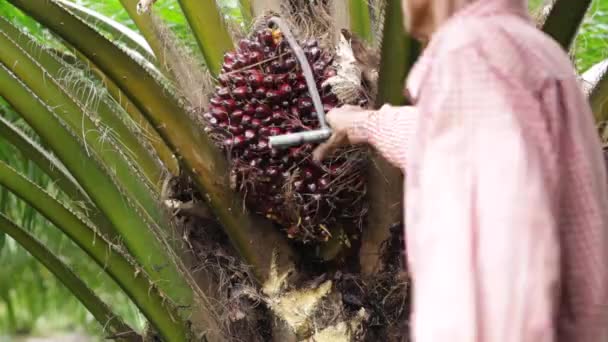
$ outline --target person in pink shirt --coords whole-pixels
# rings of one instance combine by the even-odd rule
[[[413,281],[413,304],[411,335],[414,342],[542,342],[546,341],[591,342],[608,341],[608,185],[600,142],[589,105],[582,93],[569,58],[557,43],[536,29],[528,15],[526,0],[404,0],[403,6],[408,31],[428,45],[407,80],[407,91],[414,105],[401,107],[384,106],[375,112],[347,105],[329,112],[326,119],[335,132],[331,138],[315,150],[314,157],[319,160],[344,144],[370,143],[406,175],[405,201],[406,236],[409,267]]]

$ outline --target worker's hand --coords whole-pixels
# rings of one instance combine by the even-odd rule
[[[357,130],[362,129],[371,111],[355,106],[349,105],[345,105],[334,109],[327,113],[326,118],[328,124],[332,129],[333,132],[330,138],[315,149],[313,153],[313,159],[316,161],[321,161],[336,150],[341,147],[353,144],[363,143],[359,137],[363,134],[358,134]]]

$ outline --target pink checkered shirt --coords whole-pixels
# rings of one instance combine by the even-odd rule
[[[457,13],[435,35],[408,79],[407,89],[415,105],[411,107],[384,107],[370,116],[359,133],[406,174],[406,234],[408,261],[414,284],[413,299],[412,336],[415,342],[536,342],[549,341],[572,342],[608,342],[608,246],[607,241],[608,189],[600,143],[589,106],[580,89],[570,61],[557,44],[534,27],[523,6],[504,0],[481,0]]]

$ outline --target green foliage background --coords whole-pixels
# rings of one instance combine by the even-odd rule
[[[50,273],[8,238],[0,237],[0,342],[9,335],[47,335],[62,331],[80,331],[95,336],[100,336],[100,328],[91,316]],[[103,272],[86,257],[79,257],[80,251],[48,222],[16,199],[4,189],[0,189],[0,211],[6,214],[19,224],[36,233],[48,247],[59,255],[75,256],[70,260],[83,260],[70,266],[99,292],[100,297],[118,310],[133,327],[142,329],[144,321],[121,293]],[[595,0],[573,48],[576,68],[581,72],[598,62],[608,57],[608,0]],[[171,28],[193,51],[197,50],[176,0],[159,0],[154,9],[168,22]],[[33,164],[25,161],[11,145],[0,139],[0,159],[16,165],[38,184],[52,193],[59,193],[48,178]],[[0,16],[17,23],[46,44],[61,45],[36,23],[5,2],[0,2]],[[134,29],[135,25],[124,10],[118,0],[73,0],[106,15]],[[232,20],[242,21],[237,0],[220,0],[224,14]],[[27,130],[26,125],[4,105],[0,98],[0,111],[4,111],[3,115]],[[531,12],[537,12],[543,0],[530,0]]]

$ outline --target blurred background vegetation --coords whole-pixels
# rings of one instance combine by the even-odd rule
[[[11,240],[0,235],[0,342],[17,340],[16,336],[46,336],[64,333],[80,333],[89,336],[100,336],[100,326],[84,308],[51,274]],[[45,244],[58,255],[71,255],[70,260],[82,260],[71,267],[98,291],[99,296],[113,307],[119,308],[126,321],[137,329],[142,328],[144,321],[135,309],[107,276],[86,257],[79,257],[80,250],[74,247],[70,241],[52,227],[50,223],[19,201],[4,189],[0,189],[0,211],[42,239]],[[574,62],[579,72],[583,72],[594,64],[608,57],[608,0],[595,0],[574,46],[576,57]],[[53,183],[33,164],[26,161],[11,145],[0,139],[0,159],[17,166],[40,186],[52,193],[59,193]],[[194,47],[196,43],[192,39],[179,7],[175,0],[159,0],[154,9],[169,23],[171,28],[187,46]],[[118,0],[73,0],[78,3],[101,13],[135,30],[135,26]],[[0,2],[0,15],[18,24],[39,39],[48,43],[55,39],[36,23],[5,2]],[[238,0],[219,0],[225,15],[239,23],[241,15],[238,6]],[[25,123],[9,110],[0,98],[0,114],[27,131]],[[530,0],[530,10],[537,13],[543,0]]]

